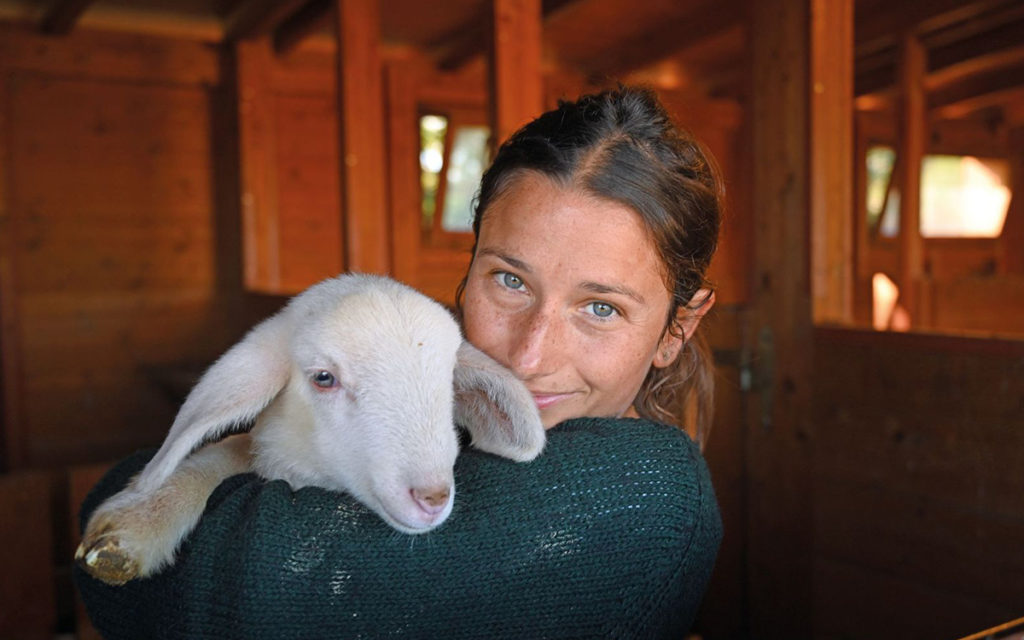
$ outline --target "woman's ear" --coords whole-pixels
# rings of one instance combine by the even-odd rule
[[[713,306],[715,301],[715,292],[707,289],[699,289],[692,299],[698,302],[698,306],[694,308],[680,306],[677,311],[673,326],[664,332],[651,365],[657,368],[664,368],[674,362],[685,343],[690,340],[702,319]]]

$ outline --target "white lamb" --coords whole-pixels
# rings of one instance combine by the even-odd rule
[[[159,451],[126,488],[103,503],[91,516],[75,559],[93,576],[113,585],[154,574],[172,562],[178,545],[197,524],[208,496],[224,478],[252,470],[267,479],[284,479],[294,488],[317,486],[350,493],[399,532],[422,533],[439,526],[451,512],[454,496],[453,466],[459,449],[455,422],[469,429],[474,447],[518,461],[532,460],[542,451],[546,437],[532,396],[512,374],[463,340],[457,323],[442,306],[403,284],[378,276],[348,274],[319,283],[294,298],[282,311],[260,324],[209,368],[186,399]],[[233,427],[256,420],[251,431],[212,443]]]

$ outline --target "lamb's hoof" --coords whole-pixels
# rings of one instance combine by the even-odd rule
[[[107,584],[114,586],[119,586],[137,577],[139,572],[139,564],[127,552],[120,547],[117,538],[108,534],[90,542],[83,541],[76,551],[75,560],[87,573]]]

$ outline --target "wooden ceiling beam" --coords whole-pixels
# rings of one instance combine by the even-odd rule
[[[281,24],[273,33],[273,47],[276,54],[282,56],[290,52],[309,36],[326,28],[332,22],[334,7],[334,0],[314,0],[305,5]]]
[[[960,120],[968,118],[983,118],[999,113],[1004,121],[1012,123],[1024,124],[1024,87],[1015,87],[1009,89],[981,94],[950,103],[937,105],[930,108],[931,121],[950,120]]]
[[[886,0],[881,0],[870,6],[858,7],[855,30],[857,57],[898,44],[906,33],[920,34],[941,29],[957,23],[969,20],[1006,6],[1012,6],[1014,2],[1006,0],[977,0],[966,2],[962,0],[930,0],[926,2],[915,2],[893,3]]]
[[[94,0],[58,0],[45,15],[40,25],[40,30],[44,33],[52,35],[65,35],[71,31],[84,11],[92,4]]]
[[[700,47],[701,43],[714,38],[742,23],[746,17],[746,4],[735,0],[717,0],[709,6],[705,4],[699,5],[682,15],[668,21],[653,31],[644,33],[606,49],[599,56],[584,63],[585,69],[591,75],[617,76],[653,63],[692,48]]]
[[[225,20],[225,39],[230,41],[258,37],[270,34],[280,24],[301,9],[310,0],[249,0],[237,3]]]
[[[1024,4],[1022,4],[1020,18],[1008,20],[992,26],[988,29],[973,34],[969,36],[939,44],[929,44],[929,70],[936,70],[951,66],[971,59],[992,54],[1024,43]]]
[[[486,4],[473,19],[457,27],[428,47],[429,52],[438,67],[444,71],[453,71],[462,67],[469,61],[487,50],[489,35],[486,30],[490,8]],[[570,4],[580,0],[543,0],[541,4],[542,15],[544,19]]]
[[[988,68],[932,89],[928,98],[929,108],[934,109],[946,107],[959,103],[977,100],[991,94],[1015,95],[1022,86],[1021,80],[1024,76],[1024,56],[1008,65]]]
[[[1015,65],[1024,53],[1024,10],[1021,19],[993,26],[992,30],[977,32],[963,40],[951,41],[928,51],[928,77],[927,84],[930,90],[954,83],[969,75],[990,69]],[[855,94],[861,96],[886,91],[894,87],[896,75],[895,48],[889,48],[857,59]]]

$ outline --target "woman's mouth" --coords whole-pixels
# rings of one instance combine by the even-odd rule
[[[552,406],[571,396],[571,393],[547,392],[531,392],[535,402],[539,410],[543,410]]]

